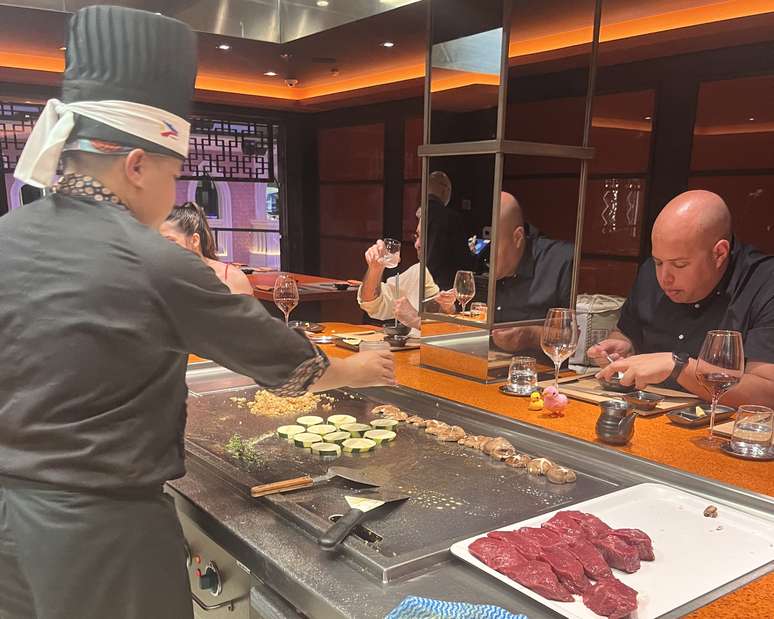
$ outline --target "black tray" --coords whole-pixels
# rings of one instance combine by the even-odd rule
[[[710,416],[711,404],[706,402],[700,402],[698,405],[706,411],[706,415],[698,417],[695,413],[695,405],[672,410],[666,413],[671,422],[684,427],[695,428],[705,427],[709,425],[710,421]],[[721,405],[717,406],[715,420],[716,423],[729,419],[735,412],[735,408]]]

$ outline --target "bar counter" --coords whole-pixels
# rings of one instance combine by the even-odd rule
[[[663,415],[646,418],[638,417],[632,441],[625,447],[605,446],[659,463],[766,495],[774,496],[774,462],[752,462],[730,457],[718,452],[700,448],[694,442],[705,435],[707,429],[687,429],[674,425]],[[595,425],[600,409],[595,405],[571,399],[564,417],[554,417],[544,412],[534,412],[527,409],[528,399],[511,397],[501,394],[497,384],[484,385],[420,367],[420,354],[418,350],[395,352],[396,378],[400,385],[440,397],[599,444],[595,434]],[[767,619],[774,617],[774,574],[770,574],[728,595],[689,615],[690,618],[737,619],[741,617]],[[353,354],[331,344],[322,348],[330,357],[344,357]],[[360,327],[336,323],[327,323],[326,331],[352,331]]]

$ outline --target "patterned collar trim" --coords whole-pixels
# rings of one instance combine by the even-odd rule
[[[73,197],[90,199],[98,203],[107,203],[127,209],[126,205],[121,202],[120,198],[98,180],[91,176],[76,174],[66,174],[60,178],[58,182],[51,188],[53,192]]]

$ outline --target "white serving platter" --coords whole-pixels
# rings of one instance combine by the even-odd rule
[[[718,503],[717,518],[704,517],[703,512],[710,503],[707,499],[667,486],[653,483],[644,483],[563,508],[582,511],[596,515],[613,528],[640,528],[652,538],[656,560],[652,562],[643,561],[640,570],[633,574],[626,574],[614,569],[612,574],[622,582],[638,591],[638,609],[630,619],[654,619],[767,564],[774,562],[774,516],[769,520]],[[557,602],[545,598],[485,565],[470,554],[467,546],[483,534],[455,543],[450,550],[454,555],[568,618],[579,619],[598,619],[599,615],[584,606],[580,596],[575,595],[575,602]],[[512,530],[527,526],[538,527],[560,509],[498,529]]]

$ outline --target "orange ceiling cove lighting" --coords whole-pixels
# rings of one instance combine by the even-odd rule
[[[422,58],[415,63],[398,68],[366,73],[347,78],[337,77],[323,84],[306,87],[302,86],[292,88],[231,78],[205,72],[197,75],[196,88],[200,90],[256,96],[291,101],[299,101],[414,80],[424,77],[425,66]],[[709,2],[700,6],[665,12],[613,23],[603,23],[600,40],[607,42],[717,22],[774,12],[774,0],[723,0]],[[509,57],[514,58],[547,52],[589,43],[592,36],[591,26],[554,33],[536,38],[510,42]],[[0,67],[60,73],[64,70],[64,60],[61,54],[52,55],[28,54],[0,50]],[[435,79],[431,88],[434,92],[478,84],[498,85],[498,76],[467,73]]]

